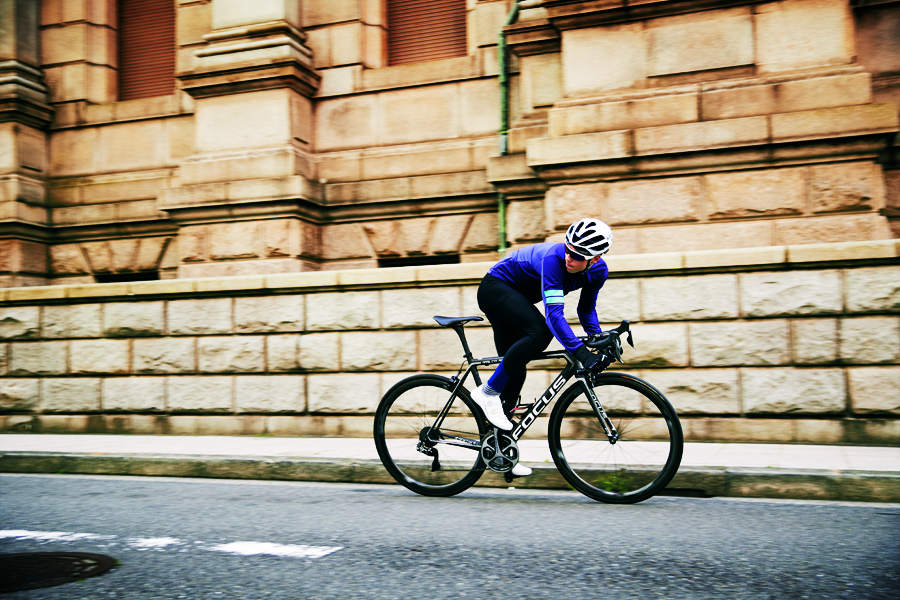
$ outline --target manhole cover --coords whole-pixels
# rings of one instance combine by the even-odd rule
[[[117,562],[114,558],[99,554],[71,552],[42,552],[36,553],[0,554],[0,593],[51,587],[102,574],[114,566]]]

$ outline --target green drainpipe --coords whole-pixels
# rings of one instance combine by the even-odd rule
[[[499,81],[500,87],[500,113],[499,150],[500,156],[508,155],[509,103],[508,48],[507,49],[505,32],[501,29],[498,36]],[[498,192],[498,205],[499,252],[501,256],[507,250],[506,235],[506,203],[504,194]],[[519,12],[518,0],[516,0],[503,26],[507,26],[513,24],[517,21]]]

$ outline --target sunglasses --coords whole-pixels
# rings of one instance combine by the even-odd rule
[[[586,261],[590,259],[581,255],[566,247],[566,252],[573,260],[578,261]]]

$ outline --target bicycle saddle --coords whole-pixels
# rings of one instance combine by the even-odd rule
[[[470,321],[484,321],[482,317],[475,316],[463,317],[451,317],[433,316],[434,320],[442,327],[453,327],[465,324]]]

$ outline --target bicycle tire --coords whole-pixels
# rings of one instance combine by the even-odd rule
[[[485,470],[478,451],[441,444],[436,445],[441,466],[439,471],[432,471],[433,458],[416,450],[423,431],[433,423],[434,419],[446,403],[455,384],[445,377],[429,374],[411,376],[394,385],[380,401],[375,417],[374,438],[381,462],[395,480],[412,491],[425,496],[451,496],[461,493],[476,483]],[[460,388],[449,413],[442,424],[441,431],[479,442],[488,431],[488,424],[481,410],[471,399],[466,389]]]
[[[641,502],[662,491],[675,475],[680,465],[683,451],[683,432],[675,410],[665,397],[650,384],[634,376],[621,373],[603,373],[594,379],[594,391],[620,435],[617,443],[611,444],[598,419],[588,403],[583,386],[577,383],[568,389],[554,407],[548,426],[548,439],[552,457],[560,473],[571,486],[588,497],[605,503],[624,504]]]

